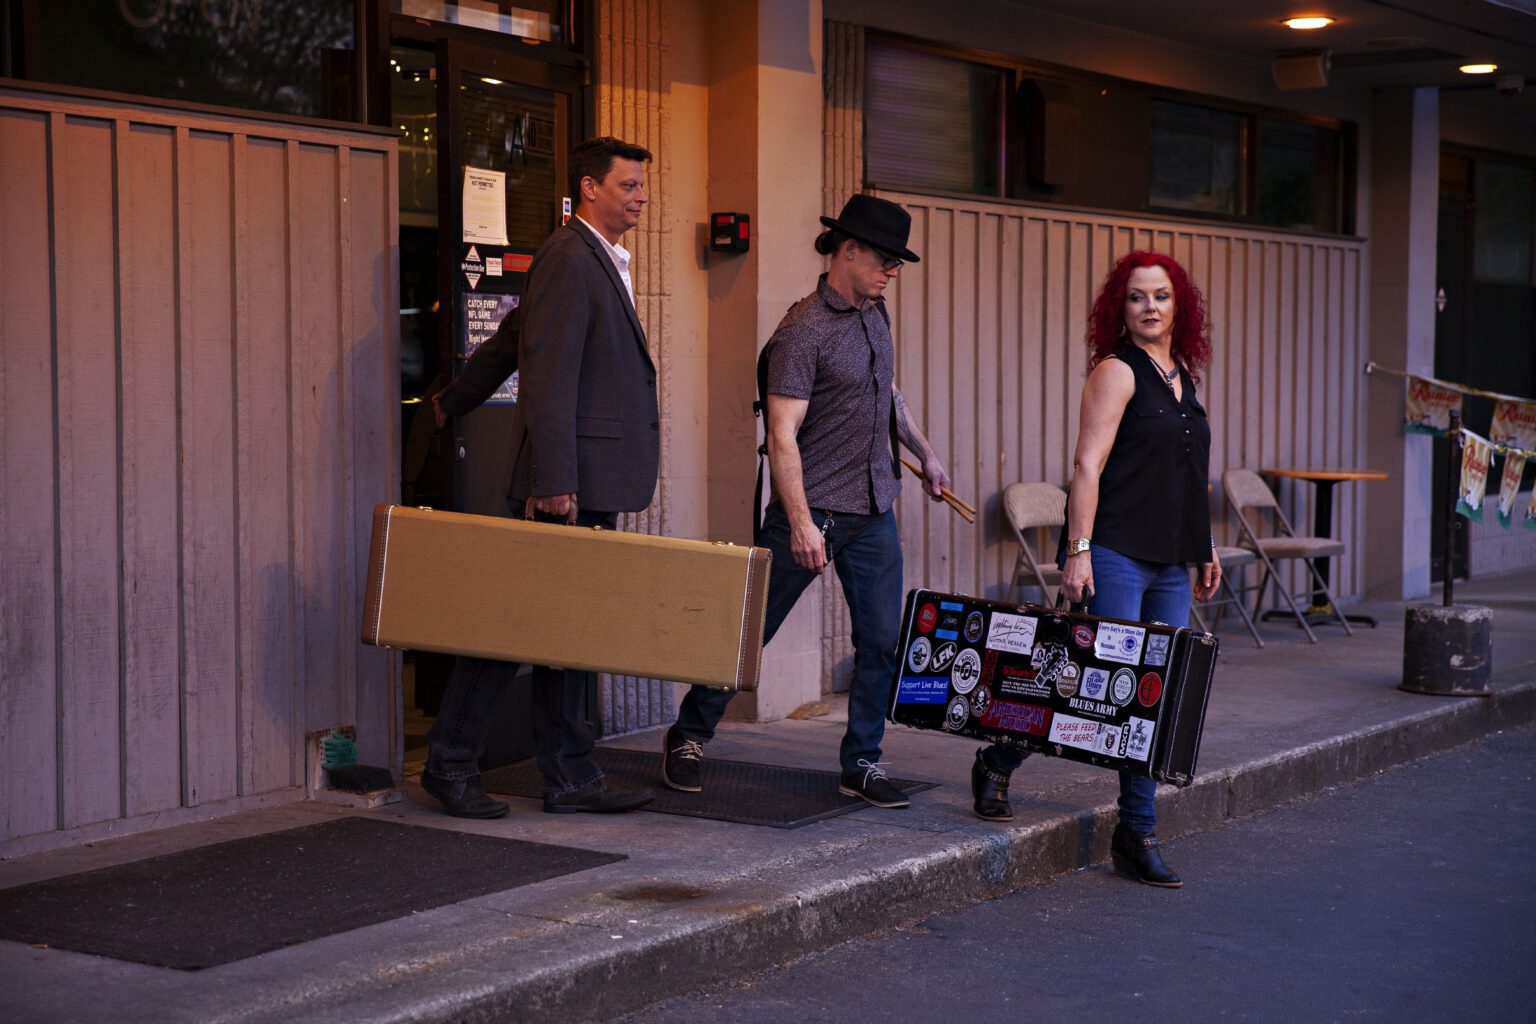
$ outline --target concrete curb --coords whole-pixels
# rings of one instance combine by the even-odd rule
[[[510,976],[458,998],[411,1002],[396,991],[387,1019],[416,1022],[532,1022],[604,1019],[730,977],[737,977],[876,930],[1005,893],[1106,859],[1116,808],[1110,802],[1090,810],[1060,815],[1044,823],[982,837],[969,836],[930,854],[874,866],[846,877],[691,920],[643,942],[601,948],[544,970]],[[1161,789],[1159,796],[1159,832],[1166,840],[1244,817],[1536,719],[1536,682],[1499,689],[1487,698],[1426,698],[1426,709],[1414,715],[1201,776],[1186,790]]]

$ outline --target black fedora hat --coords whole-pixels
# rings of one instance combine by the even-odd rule
[[[906,247],[910,230],[911,215],[899,205],[883,198],[862,194],[855,194],[849,198],[837,219],[823,216],[819,220],[824,226],[841,232],[876,249],[907,262],[920,262],[920,257]]]

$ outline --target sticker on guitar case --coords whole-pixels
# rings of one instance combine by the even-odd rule
[[[1052,712],[1049,708],[1002,701],[993,701],[981,717],[981,724],[986,727],[1014,733],[1042,736],[1048,733]]]
[[[984,627],[984,613],[978,610],[970,613],[966,618],[963,635],[968,643],[974,644],[981,638]]]
[[[1081,696],[1089,700],[1098,701],[1104,700],[1108,691],[1110,675],[1107,670],[1095,667],[1091,667],[1083,669],[1080,691]]]
[[[1162,678],[1156,673],[1150,672],[1142,675],[1137,696],[1138,702],[1147,707],[1152,707],[1157,703],[1161,696],[1163,688]]]
[[[1110,697],[1116,704],[1124,706],[1129,703],[1136,690],[1136,676],[1129,668],[1123,668],[1115,671],[1110,684]]]
[[[953,731],[958,731],[964,727],[969,717],[969,707],[966,698],[962,696],[957,696],[950,701],[947,711],[945,723],[947,728]]]
[[[930,672],[937,673],[947,671],[957,652],[957,648],[954,642],[946,642],[933,651],[930,663]]]
[[[1098,626],[1094,647],[1095,653],[1099,659],[1133,665],[1139,664],[1146,631],[1144,627],[1102,621]]]
[[[937,621],[937,610],[934,604],[926,603],[920,609],[916,617],[916,624],[918,631],[925,634],[932,631]]]
[[[1149,666],[1165,666],[1167,662],[1167,655],[1171,638],[1167,634],[1148,634],[1146,639],[1145,664]]]
[[[949,680],[947,676],[931,677],[922,677],[904,676],[899,681],[896,703],[901,704],[933,704],[942,705],[947,702],[949,694]]]
[[[932,651],[930,641],[925,637],[918,637],[912,644],[908,651],[907,663],[912,672],[920,674],[925,671],[928,665]]]
[[[1038,618],[1031,616],[1022,616],[995,611],[992,615],[986,642],[986,648],[1022,654],[1029,653],[1033,645],[1038,622]]]
[[[1126,725],[1127,739],[1124,756],[1145,762],[1149,759],[1151,743],[1155,725],[1152,721],[1131,716]]]
[[[952,684],[956,693],[963,695],[970,694],[981,679],[981,657],[974,649],[964,648],[956,659],[952,675]]]

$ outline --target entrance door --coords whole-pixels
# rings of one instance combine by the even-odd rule
[[[516,55],[517,39],[505,42],[506,51],[439,35],[399,20],[390,59],[392,121],[400,131],[400,234],[403,427],[402,501],[476,514],[505,515],[509,475],[511,419],[518,392],[515,376],[478,409],[437,431],[429,398],[456,376],[477,346],[491,336],[520,299],[530,257],[562,221],[566,166],[579,81],[576,69],[544,64]],[[453,658],[416,652],[408,659],[407,748],[423,746],[425,729],[437,712]],[[506,763],[532,754],[527,704],[526,673],[513,688],[483,763]]]

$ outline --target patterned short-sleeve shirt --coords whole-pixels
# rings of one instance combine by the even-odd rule
[[[901,484],[893,468],[889,439],[894,363],[892,336],[884,313],[873,300],[856,308],[821,276],[816,290],[791,308],[770,339],[767,393],[810,401],[797,438],[806,500],[811,508],[859,515],[887,511],[899,493]]]

